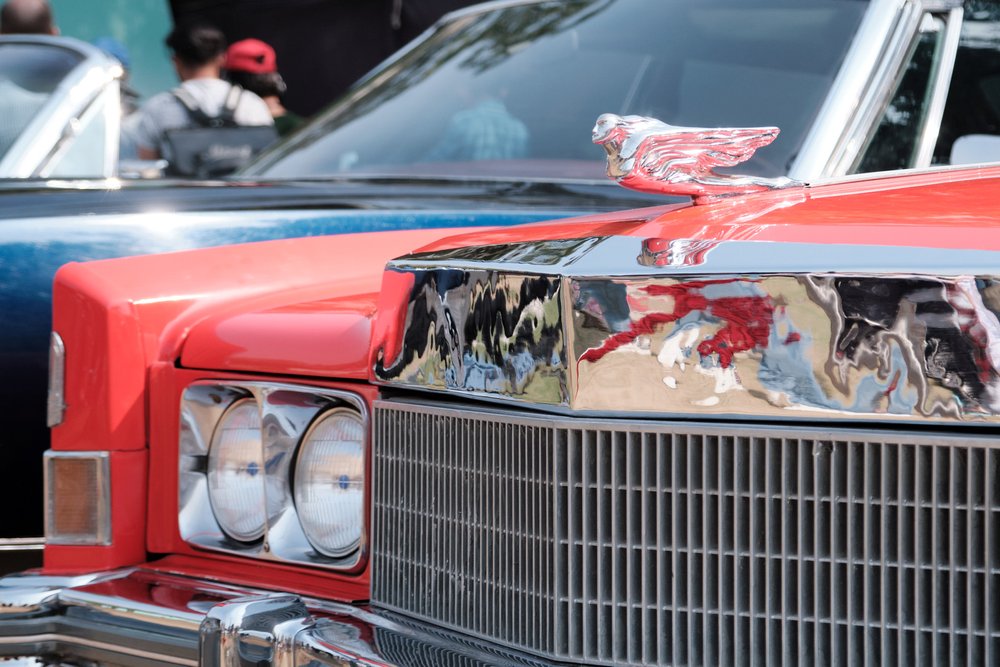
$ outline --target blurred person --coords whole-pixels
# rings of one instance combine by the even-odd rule
[[[0,9],[0,34],[27,34],[58,35],[59,32],[54,23],[51,8],[47,0],[7,0]]]
[[[250,38],[233,43],[227,50],[224,67],[225,77],[231,82],[255,93],[265,101],[274,120],[275,127],[279,136],[285,136],[303,124],[305,119],[284,107],[281,99],[286,91],[287,87],[276,66],[276,54],[273,48],[263,41]]]
[[[529,131],[523,122],[508,111],[502,100],[507,90],[492,92],[485,89],[477,82],[475,86],[457,91],[465,103],[465,108],[455,113],[449,120],[442,136],[423,160],[432,162],[451,161],[457,162],[522,159],[528,155]]]
[[[137,145],[139,158],[145,160],[166,159],[171,162],[176,158],[167,147],[167,134],[174,130],[193,129],[204,126],[201,117],[218,118],[229,110],[236,126],[274,126],[267,104],[257,95],[221,79],[221,69],[225,57],[226,41],[223,33],[213,26],[196,23],[177,26],[166,38],[165,43],[172,52],[172,61],[181,84],[177,88],[153,96],[138,110],[133,139]]]

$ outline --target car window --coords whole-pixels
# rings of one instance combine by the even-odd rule
[[[1000,161],[1000,151],[997,147],[997,141],[1000,136],[1000,3],[995,0],[976,0],[965,4],[964,19],[948,97],[933,158],[934,164],[950,164],[954,162],[975,162]],[[982,146],[987,150],[974,152],[970,157],[953,160],[953,151],[972,144]]]
[[[596,118],[604,112],[653,116],[676,125],[703,126],[779,125],[783,132],[768,150],[758,153],[744,171],[769,176],[785,174],[835,77],[868,4],[859,0],[563,0],[521,5],[465,16],[440,27],[434,36],[387,67],[326,113],[322,120],[266,156],[245,173],[278,178],[348,174],[603,178],[601,150],[587,141]]]
[[[65,76],[82,61],[82,56],[71,50],[31,44],[10,42],[0,44],[0,159],[6,154],[20,134],[34,118]]]
[[[940,17],[925,14],[920,31],[898,85],[855,171],[866,172],[911,168],[915,166],[918,138],[925,123],[931,99],[933,77],[941,61],[946,22]]]
[[[55,154],[43,170],[40,176],[50,178],[91,178],[109,173],[113,162],[113,155],[109,153],[109,132],[111,127],[116,127],[120,101],[117,86],[107,86],[78,118],[73,120],[66,129]]]

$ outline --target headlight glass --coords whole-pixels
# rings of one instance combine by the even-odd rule
[[[296,508],[303,531],[315,549],[326,556],[337,558],[348,555],[359,547],[363,526],[365,461],[364,456],[365,430],[361,417],[351,409],[335,408],[321,415],[306,434],[302,442],[295,467],[294,492]]]
[[[260,412],[255,400],[247,398],[236,401],[223,414],[213,434],[208,456],[208,475],[209,498],[217,521],[224,532],[233,539],[244,542],[250,542],[261,538],[265,528],[265,477],[263,473]]]

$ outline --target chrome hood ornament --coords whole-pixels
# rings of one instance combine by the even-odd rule
[[[652,118],[630,115],[603,114],[598,119],[592,133],[593,142],[604,147],[608,155],[607,175],[629,189],[657,194],[693,196],[695,204],[703,204],[716,198],[786,187],[795,183],[788,178],[772,179],[718,174],[713,170],[718,167],[731,167],[750,159],[756,150],[771,143],[779,133],[778,127],[734,128],[701,128],[674,126]]]

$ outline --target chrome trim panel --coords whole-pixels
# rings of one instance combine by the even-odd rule
[[[931,85],[932,94],[916,148],[913,167],[925,168],[930,166],[933,153],[939,134],[959,45],[964,13],[964,9],[959,6],[949,10],[946,17],[945,33],[941,49],[941,58],[937,65],[937,70]]]
[[[638,665],[993,664],[1000,656],[1000,441],[994,435],[823,427],[805,428],[656,421],[575,419],[494,409],[400,400],[377,400],[373,407],[373,480],[372,605],[566,664]]]
[[[47,398],[47,425],[50,429],[62,423],[65,413],[65,346],[61,337],[57,332],[53,331],[50,336],[48,393]]]
[[[229,667],[242,667],[247,660],[252,664],[272,664],[276,662],[288,662],[284,655],[279,659],[277,653],[286,653],[294,643],[295,635],[303,629],[303,622],[310,620],[310,615],[302,601],[295,596],[285,596],[272,594],[239,599],[220,603],[211,608],[201,624],[199,632],[200,638],[199,659],[201,663]]]
[[[346,392],[306,386],[264,382],[200,381],[185,389],[180,406],[179,505],[178,525],[182,538],[196,547],[273,561],[303,563],[336,570],[355,570],[363,564],[367,556],[367,535],[364,528],[359,549],[341,558],[323,556],[309,543],[296,514],[290,482],[297,446],[319,412],[337,406],[346,406],[359,413],[364,423],[368,421],[367,404],[357,395]],[[226,408],[236,400],[249,397],[255,400],[261,411],[261,416],[267,523],[263,539],[248,543],[239,542],[226,536],[214,517],[209,500],[206,467],[213,430]]]
[[[17,615],[32,614],[49,610],[59,594],[63,590],[126,576],[130,573],[129,569],[114,572],[69,576],[52,576],[32,574],[14,574],[0,578],[0,620],[6,615]]]
[[[0,538],[0,552],[11,551],[41,551],[44,547],[45,542],[44,537],[27,537],[23,538]]]
[[[556,411],[624,415],[714,415],[731,418],[852,419],[995,423],[1000,421],[1000,253],[858,246],[699,241],[611,237],[463,249],[396,260],[387,269],[412,287],[393,296],[402,328],[382,327],[384,340],[374,340],[374,379],[385,384],[536,405]],[[621,257],[637,257],[635,267],[622,276]],[[815,256],[837,271],[814,272]]]
[[[63,588],[54,588],[49,605],[43,609],[22,609],[12,612],[9,602],[20,598],[20,586],[29,591],[54,584],[53,578],[27,575],[0,580],[0,661],[6,656],[55,658],[75,664],[81,661],[127,665],[171,664],[180,665],[272,664],[278,667],[318,667],[331,666],[388,667],[419,664],[473,667],[528,665],[546,667],[543,663],[494,647],[422,626],[403,622],[359,607],[292,595],[230,586],[198,579],[140,569],[90,575],[91,582],[65,579]]]

